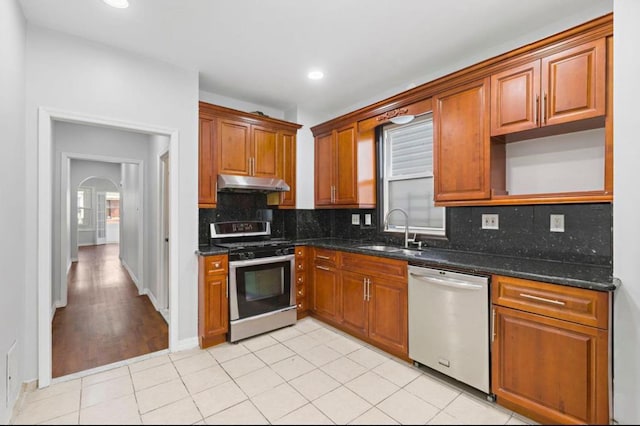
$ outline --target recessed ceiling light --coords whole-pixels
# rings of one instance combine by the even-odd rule
[[[308,73],[308,78],[313,80],[317,80],[322,79],[324,75],[322,71],[312,71]]]
[[[128,0],[103,0],[104,3],[115,8],[128,8],[129,4]]]

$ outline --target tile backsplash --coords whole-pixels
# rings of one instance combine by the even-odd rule
[[[565,262],[586,263],[610,266],[612,261],[612,206],[608,203],[588,204],[529,205],[519,206],[457,207],[447,208],[447,238],[429,238],[418,236],[429,247],[547,259]],[[379,215],[376,209],[295,209],[285,210],[271,209],[266,203],[266,196],[262,194],[228,193],[220,192],[217,209],[199,209],[199,244],[209,244],[209,224],[214,221],[253,220],[271,220],[273,236],[294,239],[325,238],[341,238],[365,241],[376,241],[401,244],[405,235],[401,233],[382,233],[378,231]],[[482,214],[497,214],[499,218],[499,229],[481,229]],[[563,214],[565,232],[550,232],[550,214]],[[351,225],[352,214],[360,214],[361,225]],[[371,214],[372,226],[363,225],[364,214]]]

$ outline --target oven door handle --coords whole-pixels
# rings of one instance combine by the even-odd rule
[[[274,263],[284,261],[290,261],[294,259],[295,255],[291,254],[292,255],[278,256],[273,256],[255,259],[242,260],[229,262],[229,267],[233,268],[265,264]]]

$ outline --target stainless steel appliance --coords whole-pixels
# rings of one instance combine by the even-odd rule
[[[271,238],[270,223],[261,221],[247,221],[243,222],[219,222],[211,224],[212,243],[228,249],[229,257],[229,341],[233,342],[279,328],[295,324],[297,317],[295,293],[294,266],[294,245],[290,241]]]
[[[413,360],[484,392],[490,394],[489,380],[490,376],[489,291],[489,279],[485,277],[409,265],[408,297],[409,319],[409,357]]]

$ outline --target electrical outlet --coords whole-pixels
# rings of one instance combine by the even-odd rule
[[[553,232],[564,232],[564,215],[562,214],[551,214],[550,217],[550,231]]]
[[[497,214],[482,214],[482,229],[491,229],[495,230],[499,229],[499,215]]]
[[[370,213],[366,213],[364,217],[364,221],[366,226],[371,226],[372,224],[372,215]]]
[[[360,214],[356,213],[354,214],[352,214],[352,225],[359,225],[360,223]]]

